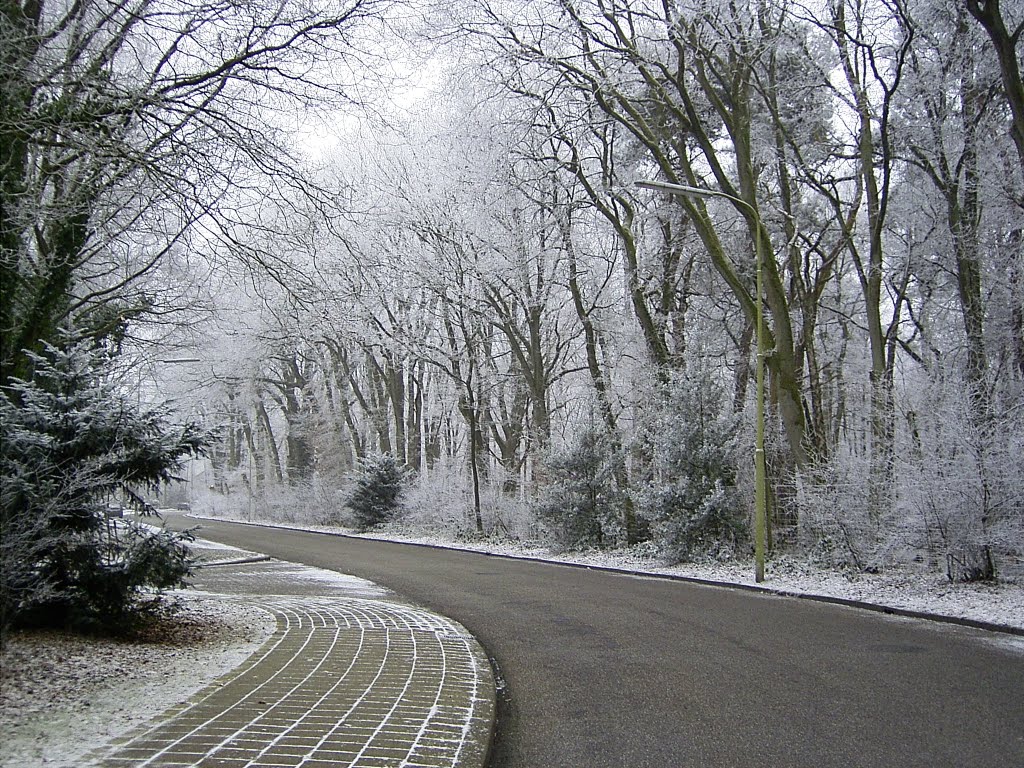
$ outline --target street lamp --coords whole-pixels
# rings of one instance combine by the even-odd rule
[[[755,580],[759,583],[764,580],[764,569],[766,538],[766,510],[767,492],[764,444],[765,403],[764,382],[765,360],[766,355],[763,316],[762,268],[764,259],[762,236],[762,222],[756,210],[744,200],[721,191],[656,181],[636,181],[637,187],[689,198],[706,198],[717,197],[726,199],[742,207],[750,213],[755,225],[755,262],[757,299],[755,306],[756,340],[757,346],[756,375],[755,498]]]

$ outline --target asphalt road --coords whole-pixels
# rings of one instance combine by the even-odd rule
[[[200,536],[287,559],[369,578],[464,624],[492,655],[507,686],[499,708],[499,723],[492,764],[496,768],[722,768],[733,766],[768,768],[884,767],[1024,766],[1024,652],[1019,641],[977,630],[889,617],[853,609],[724,589],[399,544],[203,521]]]

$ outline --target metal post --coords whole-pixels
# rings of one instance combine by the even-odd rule
[[[756,305],[756,340],[757,346],[756,369],[755,470],[755,580],[758,584],[764,580],[767,517],[766,513],[767,499],[767,484],[764,445],[765,403],[764,380],[766,360],[763,312],[763,290],[762,279],[763,251],[760,219],[755,213],[755,265],[757,298]]]

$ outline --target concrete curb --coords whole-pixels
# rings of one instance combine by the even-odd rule
[[[667,580],[705,586],[759,593],[766,596],[792,598],[853,608],[894,616],[917,619],[1024,637],[1024,628],[967,618],[891,606],[835,596],[823,595],[735,582],[726,582],[683,575],[658,573],[581,563],[574,563],[527,556],[512,555],[434,544],[384,539],[375,539],[332,531],[318,531],[264,523],[206,518],[188,515],[193,518],[265,528],[288,529],[355,540],[386,542],[446,551],[460,551],[488,557],[525,562],[534,562],[557,566],[623,575],[634,577]]]
[[[225,566],[239,565],[266,562],[272,559],[270,556],[263,555],[240,558],[214,561],[200,562],[195,563],[192,567],[197,569],[201,568]]]

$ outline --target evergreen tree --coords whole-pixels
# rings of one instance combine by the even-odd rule
[[[549,484],[545,499],[537,505],[535,511],[538,518],[551,532],[560,548],[570,551],[596,547],[616,546],[624,533],[622,522],[625,518],[623,512],[628,499],[615,482],[614,467],[617,460],[613,444],[605,432],[589,427],[582,432],[575,443],[561,452],[551,454],[545,466],[548,474]]]
[[[364,531],[392,520],[401,508],[401,497],[404,490],[405,474],[391,455],[380,455],[364,460],[361,464],[361,472],[355,489],[345,505],[353,512],[357,528]]]
[[[108,355],[83,343],[60,349],[48,346],[43,355],[33,355],[34,375],[31,381],[16,379],[0,396],[0,563],[0,628],[28,624],[109,630],[129,625],[149,603],[143,599],[148,588],[164,589],[182,585],[190,570],[189,537],[107,517],[106,504],[115,497],[143,515],[156,512],[141,496],[172,480],[186,458],[202,453],[209,439],[194,423],[173,429],[165,412],[138,408],[105,380],[111,364]]]
[[[698,370],[678,377],[669,384],[661,406],[647,423],[641,439],[642,452],[651,457],[649,477],[639,492],[641,513],[652,522],[656,539],[667,557],[684,562],[701,554],[718,555],[730,552],[747,532],[736,489],[735,450],[739,419],[724,409],[722,393],[708,372]]]

